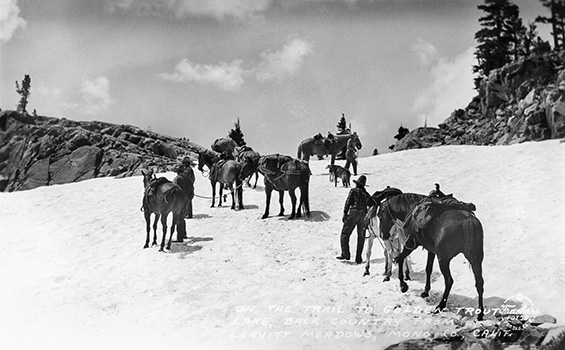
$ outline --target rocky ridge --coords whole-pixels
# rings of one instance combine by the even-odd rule
[[[477,95],[465,109],[457,109],[437,128],[425,127],[413,129],[393,146],[392,151],[400,151],[408,149],[434,147],[444,145],[506,145],[528,141],[538,141],[565,137],[565,51],[539,56],[531,56],[523,60],[514,62],[492,72],[487,79],[483,79]]]
[[[119,125],[96,121],[75,121],[43,116],[34,116],[13,111],[1,111],[0,116],[0,191],[12,191],[32,189],[41,186],[69,183],[93,178],[110,176],[123,177],[139,174],[141,169],[150,167],[160,172],[172,170],[174,166],[181,158],[188,157],[193,160],[197,157],[195,152],[202,147],[183,139],[170,137],[128,125]]]

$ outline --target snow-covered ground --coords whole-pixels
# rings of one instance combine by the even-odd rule
[[[424,284],[425,252],[419,249],[412,254],[414,272],[408,293],[401,294],[395,275],[388,283],[382,283],[383,258],[381,246],[375,241],[371,276],[363,277],[364,266],[337,261],[342,211],[348,189],[333,186],[328,180],[326,161],[313,161],[310,190],[312,218],[290,221],[278,216],[277,194],[271,202],[271,217],[261,221],[265,199],[261,178],[257,189],[244,188],[244,211],[210,207],[210,199],[194,199],[195,218],[187,221],[188,241],[173,244],[171,251],[161,254],[156,247],[144,249],[145,225],[140,207],[143,190],[141,177],[121,179],[105,178],[14,193],[0,193],[0,347],[5,349],[24,348],[102,349],[115,348],[155,348],[160,345],[184,349],[240,348],[245,349],[378,349],[411,337],[420,337],[427,332],[437,335],[456,327],[454,314],[431,315],[426,309],[437,304],[444,283],[436,262],[430,299],[426,300],[419,296]],[[437,181],[445,192],[461,200],[474,203],[485,232],[484,268],[486,308],[499,306],[508,298],[522,296],[542,312],[555,316],[561,324],[565,323],[565,143],[554,140],[500,147],[454,146],[401,152],[360,159],[359,172],[367,175],[370,193],[390,185],[407,192],[428,193]],[[448,304],[450,310],[477,306],[473,276],[463,256],[453,259],[451,266],[455,281]],[[197,172],[196,194],[210,197],[210,183]],[[290,213],[290,198],[285,194],[286,214]]]

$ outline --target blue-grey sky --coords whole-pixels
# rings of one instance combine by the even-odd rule
[[[183,137],[207,147],[217,138],[224,137],[239,118],[246,142],[261,153],[280,153],[294,155],[300,141],[317,133],[335,132],[342,112],[364,143],[362,156],[370,155],[374,148],[386,153],[400,124],[411,129],[423,125],[434,126],[446,119],[455,108],[465,108],[473,96],[474,33],[479,29],[479,0],[48,0],[0,0],[0,109],[14,109],[19,99],[14,86],[26,73],[31,76],[32,86],[28,110],[36,109],[38,114],[80,120],[98,120],[120,124],[131,124],[176,137]],[[516,0],[525,23],[546,12],[538,0]],[[548,28],[539,27],[543,35]]]

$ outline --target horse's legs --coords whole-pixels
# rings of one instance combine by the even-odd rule
[[[255,183],[253,187],[254,190],[256,188],[259,176],[259,172],[257,171],[255,171]]]
[[[404,262],[412,251],[405,248],[401,253],[397,259],[398,259],[398,276],[400,283],[401,292],[403,293],[407,291],[409,286],[405,283],[404,278],[402,266],[403,266]]]
[[[289,218],[290,220],[295,218],[296,214],[296,196],[294,188],[293,190],[288,189],[290,190],[288,191],[291,198],[292,207],[291,214]]]
[[[453,279],[451,274],[449,264],[450,266],[450,259],[441,259],[438,255],[438,260],[440,268],[444,278],[445,289],[441,300],[436,309],[436,311],[440,311],[445,309],[450,291],[453,284]]]
[[[222,207],[222,203],[223,195],[224,184],[221,182],[219,182],[219,190],[218,207]]]
[[[284,191],[278,191],[279,197],[279,206],[280,210],[278,216],[284,216]]]
[[[426,282],[424,290],[421,294],[421,297],[427,297],[429,296],[429,292],[431,288],[431,276],[433,269],[433,265],[435,258],[435,253],[431,252],[428,252],[427,262],[426,267]]]
[[[265,211],[262,217],[262,219],[264,219],[268,217],[269,213],[270,199],[271,199],[272,189],[270,186],[266,185],[265,187],[266,203],[265,207]]]
[[[215,197],[216,199],[215,195],[216,191],[215,187],[216,183],[212,181],[211,180],[212,194],[212,203],[211,207],[215,207]]]
[[[162,240],[159,251],[164,251],[165,242],[167,230],[167,218],[168,214],[163,214],[161,217],[161,222],[163,231],[162,234]]]
[[[146,240],[145,244],[143,248],[148,248],[149,246],[150,235],[151,223],[150,224],[151,216],[151,212],[147,209],[145,209],[144,214],[145,219],[146,223]]]
[[[483,300],[484,286],[484,281],[482,275],[482,261],[470,261],[472,269],[474,274],[475,280],[475,284],[478,295],[478,304],[480,311],[477,318],[479,321],[483,320],[484,312]]]
[[[243,200],[243,188],[241,180],[236,180],[236,192],[238,199],[239,210],[243,210],[244,209]]]
[[[371,233],[368,239],[366,254],[367,263],[366,264],[365,271],[363,276],[367,276],[370,275],[370,270],[369,272],[370,266],[370,259],[371,257],[373,244],[375,239],[375,235]]]
[[[398,278],[400,282],[400,288],[402,293],[404,293],[408,290],[408,286],[404,280],[402,265],[404,263],[404,259],[403,257],[399,257],[398,260],[398,267],[399,265],[398,272]]]
[[[384,244],[385,246],[384,252],[385,262],[385,268],[383,273],[384,277],[383,282],[385,282],[390,281],[390,280],[392,273],[392,258],[390,252],[390,246],[389,248],[390,243],[386,240]]]
[[[235,202],[235,192],[233,188],[233,184],[229,184],[228,190],[229,189],[230,191],[232,200],[232,204],[231,209],[234,210],[235,210],[236,207]],[[235,190],[238,191],[238,189]]]
[[[172,237],[175,230],[175,228],[177,225],[178,220],[181,219],[176,215],[178,214],[173,213],[172,217],[172,226],[171,224],[169,239],[167,245],[167,250],[170,250],[171,248]]]
[[[159,220],[161,215],[158,213],[156,213],[155,216],[155,218],[153,226],[153,230],[154,234],[153,239],[152,246],[157,245],[157,229]]]

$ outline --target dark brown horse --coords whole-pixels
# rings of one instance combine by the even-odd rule
[[[453,282],[449,266],[452,259],[462,252],[469,262],[475,278],[475,285],[478,295],[478,301],[479,309],[478,320],[482,320],[484,313],[483,299],[484,281],[482,276],[483,246],[483,231],[481,223],[475,215],[470,211],[455,209],[447,209],[433,219],[428,227],[418,232],[413,220],[409,220],[405,228],[393,230],[390,238],[393,242],[392,257],[401,266],[407,256],[421,244],[428,252],[428,256],[426,268],[426,284],[421,296],[427,297],[431,288],[431,275],[433,268],[433,264],[436,254],[445,283],[444,293],[436,309],[440,311],[446,307],[447,301]],[[395,219],[403,220],[406,216],[400,213],[411,212],[420,201],[422,196],[411,194],[401,194],[391,198],[384,203],[379,215],[381,222],[391,223]],[[409,287],[404,281],[402,269],[399,269],[399,278],[401,291],[405,293]]]
[[[220,183],[219,196],[219,206],[222,206],[223,185],[226,185],[230,191],[232,199],[232,204],[231,209],[235,209],[235,194],[237,193],[239,208],[240,210],[244,209],[243,202],[243,194],[241,174],[242,165],[238,162],[234,160],[224,160],[220,159],[220,154],[214,151],[208,150],[203,150],[199,152],[199,161],[198,168],[202,173],[204,170],[204,166],[207,166],[209,170],[209,176],[212,188],[212,203],[211,207],[215,207],[215,197],[216,191],[215,187],[216,183]]]
[[[309,161],[310,156],[315,155],[320,156],[331,155],[331,164],[334,165],[336,155],[347,145],[347,141],[351,138],[355,138],[355,146],[360,150],[362,146],[359,137],[355,134],[346,134],[344,135],[334,135],[333,142],[327,140],[327,137],[324,142],[318,142],[313,138],[309,138],[302,141],[298,147],[297,158]]]
[[[264,219],[268,217],[272,191],[275,190],[279,192],[279,199],[280,209],[279,216],[283,216],[284,212],[283,199],[284,191],[288,191],[291,198],[292,206],[292,210],[289,219],[293,219],[296,217],[301,217],[301,209],[304,205],[305,214],[308,218],[310,216],[309,197],[309,180],[311,173],[307,163],[288,156],[273,154],[274,155],[261,156],[259,162],[259,170],[263,175],[265,179],[266,208],[262,218]],[[296,208],[296,198],[295,191],[296,187],[300,189],[301,194],[298,208]]]
[[[164,250],[166,231],[167,233],[167,216],[172,212],[173,216],[167,248],[171,247],[172,236],[179,221],[183,220],[187,204],[187,199],[182,189],[165,178],[156,179],[152,170],[146,171],[142,170],[145,191],[143,199],[143,210],[146,223],[146,241],[144,248],[149,247],[151,221],[151,213],[155,214],[154,233],[153,245],[157,245],[157,235],[156,230],[157,222],[160,218],[163,230],[162,241],[160,247],[160,251]]]
[[[231,138],[227,137],[225,138],[216,139],[212,145],[211,144],[211,149],[216,152],[221,153],[225,152],[226,151],[231,154],[233,154],[236,147],[237,147],[237,143]]]
[[[258,152],[254,151],[251,147],[245,146],[237,147],[234,152],[235,159],[243,165],[240,178],[247,179],[248,186],[250,186],[250,180],[253,174],[255,174],[255,183],[253,188],[256,188],[259,176],[258,167],[259,160],[261,156]]]

